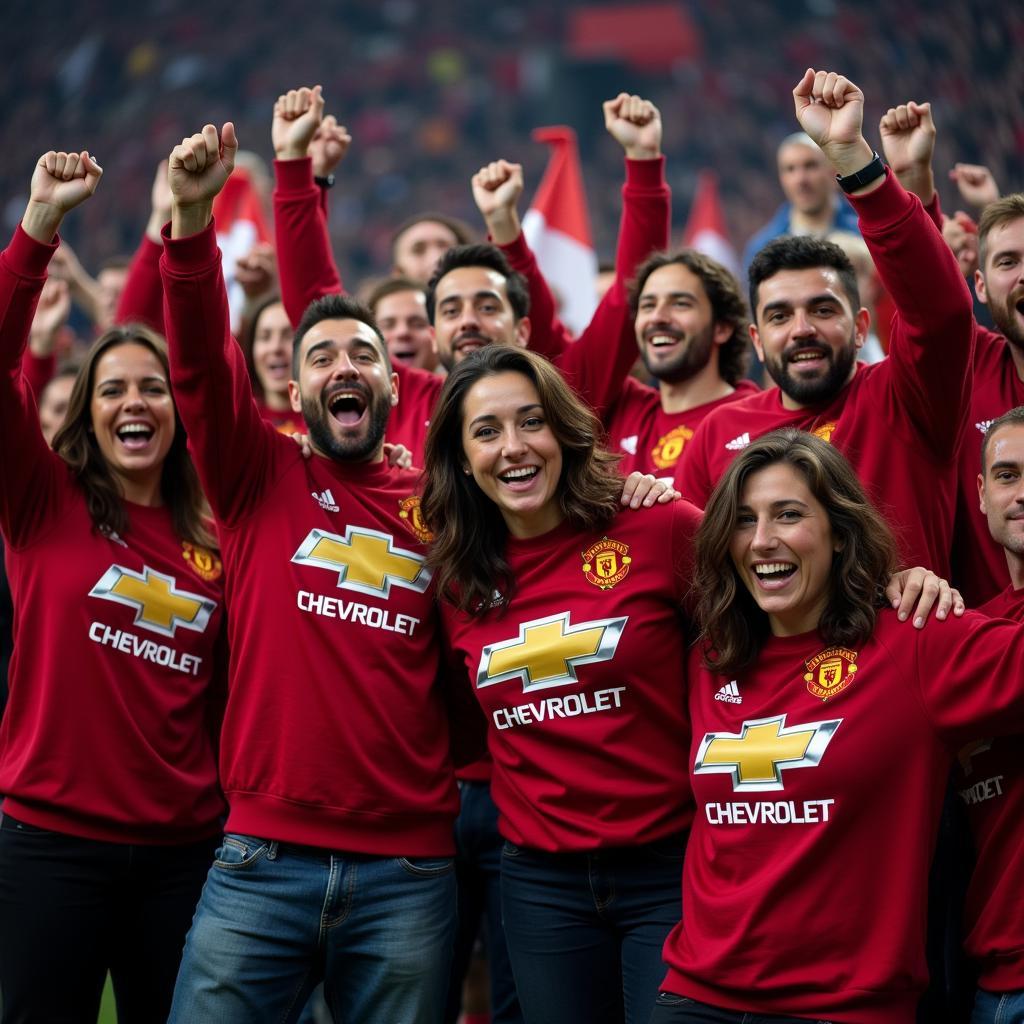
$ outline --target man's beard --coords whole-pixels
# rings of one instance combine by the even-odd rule
[[[792,346],[788,355],[784,352],[779,360],[765,358],[765,367],[770,377],[789,398],[802,405],[816,404],[832,400],[846,384],[856,360],[857,349],[854,343],[855,335],[851,334],[849,343],[837,352],[829,346],[809,343],[798,346]],[[789,372],[789,366],[794,355],[809,348],[816,348],[829,362],[829,367],[822,376],[804,379]]]
[[[390,414],[391,406],[389,396],[374,395],[364,387],[359,387],[360,391],[366,396],[368,421],[365,433],[353,438],[339,438],[332,431],[329,421],[331,415],[326,406],[329,395],[322,393],[316,398],[301,396],[302,414],[308,427],[310,438],[318,450],[336,461],[345,462],[364,462],[374,455],[383,440]]]
[[[651,348],[645,337],[640,350],[641,358],[649,374],[658,380],[673,384],[686,382],[706,367],[711,356],[714,345],[711,325],[686,339],[685,334],[680,341],[681,350],[663,362],[653,363],[650,357]],[[660,334],[678,334],[679,332],[652,329],[645,333],[649,336]]]
[[[1024,330],[1015,315],[1017,311],[1017,304],[1024,301],[1024,289],[1015,289],[1006,298],[1003,303],[992,302],[991,297],[988,304],[991,316],[996,329],[1012,344],[1020,349],[1024,349]]]

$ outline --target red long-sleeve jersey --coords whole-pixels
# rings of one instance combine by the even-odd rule
[[[217,782],[211,716],[211,688],[218,675],[217,647],[224,613],[220,555],[177,538],[169,509],[126,504],[129,526],[124,536],[102,536],[94,529],[83,494],[66,465],[43,441],[31,389],[19,366],[53,246],[37,243],[19,228],[0,258],[0,485],[0,519],[14,609],[14,648],[9,667],[9,699],[0,730],[0,788],[5,812],[37,827],[108,842],[167,844],[192,841],[216,833],[224,805]]]
[[[905,564],[922,564],[948,576],[956,494],[958,450],[965,432],[971,396],[974,329],[971,300],[956,260],[917,198],[905,192],[889,171],[885,182],[871,194],[850,197],[859,215],[862,234],[871,251],[879,275],[896,304],[888,358],[870,366],[859,366],[851,382],[830,402],[793,411],[783,407],[777,387],[727,405],[709,414],[688,443],[676,469],[676,485],[686,497],[702,507],[723,472],[738,452],[764,433],[786,426],[810,431],[834,444],[848,458],[871,497],[897,535]]]
[[[229,804],[228,829],[283,841],[381,855],[443,855],[452,853],[452,825],[458,802],[449,756],[446,706],[436,680],[439,662],[435,602],[424,554],[426,536],[418,514],[417,474],[378,463],[344,463],[318,456],[304,460],[297,446],[262,419],[253,399],[243,356],[230,334],[227,304],[213,224],[193,237],[165,241],[162,270],[175,395],[201,477],[220,529],[229,608],[230,684],[221,743],[221,778]]]
[[[499,830],[514,843],[537,849],[562,852],[642,844],[685,830],[693,815],[686,774],[685,643],[679,609],[691,579],[692,541],[701,513],[686,501],[647,509],[621,511],[605,530],[580,531],[568,524],[528,541],[509,538],[506,554],[516,586],[508,603],[474,617],[442,605],[453,660],[462,664],[488,721],[488,746],[493,760],[492,793],[500,813]]]
[[[915,630],[887,609],[881,611],[872,638],[855,650],[825,644],[817,633],[769,640],[754,666],[729,678],[706,670],[696,649],[690,655],[691,778],[696,808],[683,875],[684,918],[666,942],[667,990],[728,1009],[858,1024],[911,1024],[926,978],[924,951],[928,871],[950,766],[957,750],[977,735],[1019,733],[1024,719],[1024,627],[974,613]]]

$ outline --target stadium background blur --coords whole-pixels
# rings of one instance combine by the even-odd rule
[[[539,181],[548,153],[529,136],[539,124],[567,123],[578,131],[595,242],[602,259],[614,256],[622,154],[604,131],[599,102],[625,89],[652,98],[662,111],[678,238],[701,167],[717,170],[733,244],[738,250],[781,202],[774,166],[775,147],[794,127],[790,90],[806,65],[840,69],[865,89],[870,139],[886,105],[931,100],[939,130],[936,166],[941,175],[958,160],[988,164],[1004,192],[1024,185],[1024,5],[912,0],[893,5],[882,1],[780,0],[755,4],[692,2],[605,4],[544,0],[432,0],[361,0],[311,5],[213,0],[197,5],[165,0],[113,3],[96,0],[54,5],[11,0],[5,6],[0,87],[8,102],[0,130],[5,159],[0,166],[0,209],[9,232],[23,210],[28,170],[42,150],[90,147],[106,170],[106,181],[96,198],[68,226],[68,239],[92,273],[106,257],[133,251],[147,217],[154,166],[184,134],[206,121],[235,119],[242,145],[270,159],[270,107],[278,94],[289,87],[322,82],[328,107],[355,137],[331,198],[331,227],[342,272],[350,283],[389,269],[388,248],[393,228],[411,213],[434,208],[479,224],[467,181],[479,165],[501,156],[525,163],[528,198]],[[962,203],[945,177],[939,181],[943,205],[950,212]]]
[[[331,229],[342,272],[350,283],[387,270],[392,229],[412,213],[433,208],[479,224],[468,186],[470,175],[486,161],[503,156],[525,164],[528,198],[540,179],[548,153],[529,136],[541,124],[567,123],[578,131],[595,244],[602,259],[612,258],[620,202],[621,152],[604,131],[599,102],[625,89],[651,98],[662,109],[677,240],[701,169],[717,171],[732,242],[737,251],[781,202],[773,158],[778,141],[794,129],[790,90],[806,65],[840,69],[865,90],[870,140],[886,106],[910,100],[931,101],[939,131],[935,164],[945,210],[963,205],[944,173],[957,160],[987,164],[1005,192],[1024,185],[1024,4],[905,0],[897,8],[882,0],[776,0],[760,3],[587,3],[564,0],[432,0],[361,0],[311,5],[213,0],[197,5],[168,0],[58,4],[8,0],[4,8],[0,92],[7,99],[0,125],[0,213],[9,234],[24,209],[29,169],[48,148],[89,148],[106,169],[103,188],[67,225],[67,237],[93,274],[105,258],[134,250],[146,220],[154,166],[184,134],[206,121],[235,120],[243,146],[270,160],[270,113],[275,96],[290,87],[323,83],[328,111],[348,126],[355,139],[331,198]],[[116,1020],[108,991],[100,1024]]]

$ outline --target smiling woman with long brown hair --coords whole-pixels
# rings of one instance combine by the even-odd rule
[[[0,260],[0,514],[15,612],[15,643],[10,665],[10,695],[0,731],[0,986],[3,1021],[95,1021],[105,975],[112,974],[120,1021],[141,1023],[166,1017],[186,931],[216,845],[223,803],[217,783],[211,690],[217,671],[223,599],[220,561],[203,516],[204,503],[170,391],[166,349],[161,339],[142,327],[111,328],[94,344],[73,386],[67,418],[50,449],[40,431],[33,396],[19,365],[63,214],[93,193],[102,172],[87,154],[49,152],[36,165],[27,212]]]
[[[843,456],[833,446],[803,431],[779,430],[756,440],[734,460],[709,500],[696,542],[696,622],[702,636],[689,657],[690,770],[696,809],[683,875],[684,916],[664,947],[669,971],[650,1024],[730,1024],[757,1015],[783,1022],[824,1020],[864,1024],[912,1024],[925,983],[924,932],[927,877],[945,786],[954,753],[979,736],[1020,733],[1024,722],[1024,628],[971,613],[914,630],[901,622],[883,594],[896,560],[894,539]]]

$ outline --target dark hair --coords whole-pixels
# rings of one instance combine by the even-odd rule
[[[370,327],[377,336],[386,367],[390,367],[391,363],[386,345],[372,313],[366,304],[348,295],[336,294],[329,294],[311,302],[305,311],[296,329],[293,343],[292,374],[294,381],[299,379],[299,359],[301,343],[306,333],[321,321],[331,319],[350,319],[359,321]]]
[[[425,296],[426,290],[424,285],[415,282],[410,278],[402,276],[398,276],[383,279],[372,288],[365,296],[365,303],[375,317],[378,304],[385,298],[395,294],[407,292],[416,292]]]
[[[985,207],[979,219],[978,225],[979,265],[984,273],[987,256],[988,240],[989,235],[993,229],[1000,227],[1024,217],[1024,193],[1015,193],[1001,197]]]
[[[435,536],[427,560],[436,574],[438,593],[472,615],[484,613],[498,590],[507,602],[515,586],[504,554],[508,530],[497,506],[484,495],[471,476],[464,472],[463,405],[468,390],[482,378],[508,372],[521,373],[535,385],[550,428],[562,448],[562,470],[557,493],[563,517],[580,529],[596,528],[609,523],[619,508],[623,482],[615,467],[619,458],[598,445],[602,425],[546,359],[521,348],[494,344],[479,350],[460,362],[447,377],[433,413],[425,445],[422,515]]]
[[[838,273],[842,287],[851,305],[854,315],[860,309],[861,303],[855,269],[846,253],[835,243],[809,236],[789,236],[774,239],[757,253],[751,263],[748,272],[750,309],[756,322],[758,297],[760,284],[781,271],[823,268],[833,269]]]
[[[464,267],[481,267],[496,271],[505,278],[507,294],[516,322],[529,314],[530,301],[527,283],[524,277],[512,269],[504,253],[497,247],[487,242],[469,245],[459,245],[448,250],[440,259],[427,285],[426,292],[427,312],[431,323],[435,323],[435,295],[437,286],[441,279],[451,271]]]
[[[636,278],[630,287],[629,298],[632,316],[636,318],[640,296],[648,278],[655,271],[670,264],[680,264],[700,279],[711,305],[713,322],[727,324],[732,327],[732,334],[718,349],[718,371],[723,380],[734,387],[745,378],[749,362],[751,346],[748,330],[750,321],[738,281],[723,265],[704,254],[692,249],[685,249],[672,252],[654,253],[638,268]]]
[[[984,433],[981,444],[981,472],[983,476],[986,471],[986,461],[987,451],[990,440],[999,429],[1005,426],[1024,426],[1024,404],[1008,411],[990,422]]]
[[[166,345],[162,338],[145,325],[125,324],[112,327],[97,339],[84,358],[71,393],[64,422],[53,438],[52,448],[68,465],[85,495],[88,510],[96,530],[105,535],[126,533],[130,525],[120,488],[98,446],[92,431],[91,404],[97,362],[106,352],[126,344],[137,344],[151,351],[160,363],[169,383],[170,371]],[[175,531],[180,538],[205,547],[218,547],[217,541],[208,527],[209,513],[194,466],[188,453],[186,432],[174,405],[175,434],[162,467],[160,490],[163,502],[170,510]]]
[[[467,223],[457,218],[437,212],[428,211],[416,214],[403,221],[394,232],[391,239],[392,262],[394,262],[394,255],[397,244],[402,235],[411,228],[421,223],[438,223],[451,231],[456,240],[456,245],[464,245],[473,242],[475,237],[474,233]]]
[[[279,295],[270,295],[261,301],[255,308],[249,317],[244,334],[240,340],[240,344],[245,358],[246,365],[254,395],[261,399],[265,398],[264,390],[256,372],[253,355],[255,341],[260,319],[265,311],[272,306],[279,304],[283,306],[283,301]]]
[[[733,674],[753,663],[770,632],[768,616],[759,608],[738,574],[730,554],[742,492],[751,475],[773,464],[786,463],[800,473],[812,494],[825,508],[838,549],[833,555],[828,602],[817,627],[826,643],[854,647],[866,641],[874,629],[878,609],[884,602],[883,591],[898,563],[896,545],[888,525],[868,499],[852,467],[834,447],[811,434],[792,429],[773,431],[751,444],[732,462],[710,497],[695,542],[695,565],[693,589],[696,596],[695,619],[704,648],[705,664],[716,672]]]

